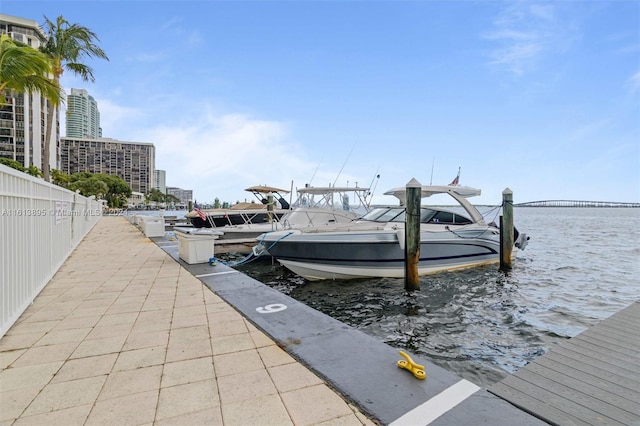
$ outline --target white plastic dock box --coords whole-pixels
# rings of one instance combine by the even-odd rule
[[[187,264],[205,263],[209,262],[209,259],[214,256],[214,240],[218,238],[223,232],[209,228],[199,228],[175,227],[174,230],[178,240],[178,252],[180,259],[184,260]]]
[[[146,237],[161,237],[165,235],[165,223],[163,217],[155,216],[148,216],[143,219],[141,226]]]

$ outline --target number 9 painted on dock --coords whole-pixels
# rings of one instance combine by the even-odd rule
[[[279,312],[284,310],[288,307],[284,304],[277,303],[275,304],[270,304],[263,307],[259,307],[255,309],[258,313],[265,314]]]

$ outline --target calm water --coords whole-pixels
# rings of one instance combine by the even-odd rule
[[[640,298],[640,209],[624,208],[516,208],[514,214],[517,228],[531,237],[529,244],[514,261],[513,270],[506,274],[498,271],[498,265],[422,277],[420,291],[405,292],[403,279],[379,279],[309,282],[268,261],[253,262],[236,268],[292,297],[366,333],[398,349],[425,355],[435,363],[480,386],[488,387],[550,349],[554,344],[575,335]]]

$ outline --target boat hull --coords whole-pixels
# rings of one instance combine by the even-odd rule
[[[309,280],[366,278],[371,277],[405,277],[405,258],[404,247],[397,235],[399,231],[390,230],[386,232],[337,234],[328,233],[311,235],[295,234],[280,236],[280,240],[275,243],[272,236],[263,243],[271,254],[285,267]],[[499,235],[494,231],[481,231],[476,230],[455,233],[448,232],[422,233],[421,238],[418,274],[423,275],[449,270],[473,267],[499,262]]]

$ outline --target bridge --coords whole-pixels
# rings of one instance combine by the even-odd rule
[[[514,207],[595,207],[618,208],[640,208],[640,203],[628,202],[619,202],[597,201],[560,200],[546,200],[542,201],[534,201],[514,204]]]

